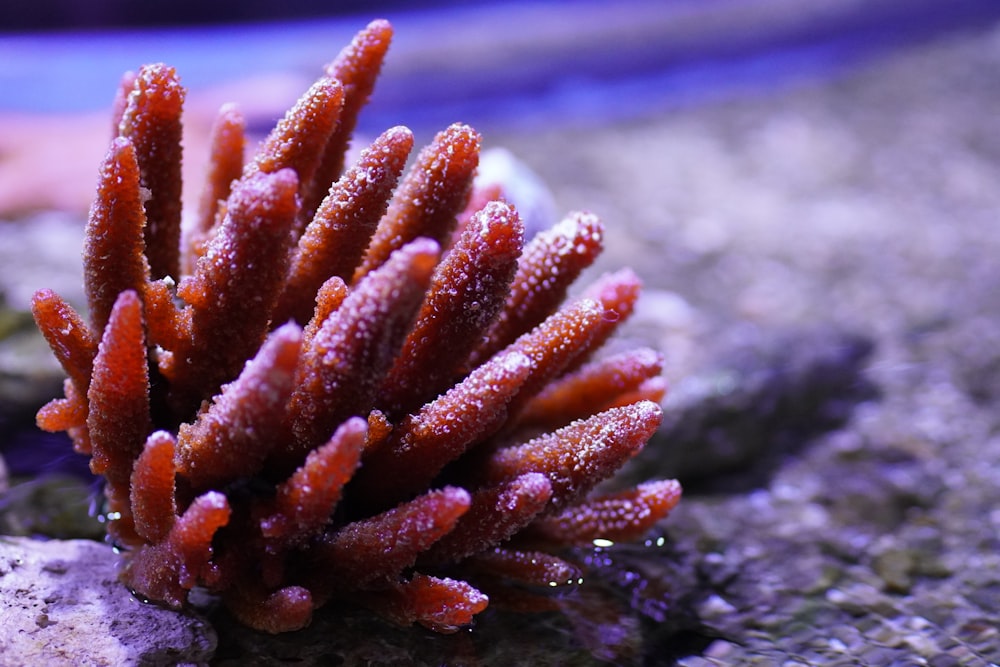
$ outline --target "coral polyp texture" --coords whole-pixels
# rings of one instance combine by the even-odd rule
[[[517,211],[494,191],[474,187],[481,137],[464,124],[447,127],[405,168],[414,138],[405,127],[388,129],[347,166],[344,161],[359,111],[369,97],[391,37],[390,24],[377,20],[357,35],[246,161],[244,121],[236,107],[223,107],[213,130],[207,181],[199,210],[181,226],[181,114],[185,93],[173,68],[157,63],[125,76],[115,107],[115,135],[103,163],[86,230],[84,269],[89,322],[49,289],[37,291],[32,306],[37,323],[66,372],[65,395],[40,409],[36,422],[47,431],[67,431],[95,474],[103,476],[108,533],[124,555],[123,582],[143,598],[181,608],[195,586],[216,594],[241,622],[267,632],[292,631],[308,624],[315,609],[334,599],[362,604],[394,622],[448,633],[468,624],[488,605],[487,591],[561,585],[579,573],[559,550],[601,538],[627,541],[643,534],[676,504],[681,490],[675,481],[648,482],[632,490],[602,493],[594,489],[643,447],[661,421],[661,355],[648,349],[603,356],[595,353],[633,309],[640,283],[628,270],[606,275],[565,304],[570,285],[601,250],[603,227],[592,214],[574,214],[526,242]]]

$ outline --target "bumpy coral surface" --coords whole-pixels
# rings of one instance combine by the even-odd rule
[[[181,230],[181,112],[185,94],[172,67],[151,64],[125,77],[115,108],[115,136],[103,164],[86,232],[85,278],[89,323],[51,290],[34,295],[35,320],[68,374],[64,395],[38,412],[41,428],[67,432],[104,481],[109,536],[125,553],[124,582],[140,596],[179,608],[196,585],[217,594],[241,622],[272,633],[302,628],[317,607],[332,599],[353,599],[393,621],[448,632],[467,624],[489,603],[483,588],[550,586],[578,580],[577,567],[555,554],[564,545],[637,538],[676,505],[680,491],[675,481],[657,481],[611,495],[590,493],[642,447],[660,423],[661,357],[649,349],[602,357],[594,354],[633,308],[640,284],[628,270],[605,276],[576,299],[563,304],[571,283],[601,250],[603,227],[593,215],[574,214],[526,242],[516,209],[473,188],[481,138],[464,124],[448,127],[404,169],[414,139],[403,126],[382,133],[348,168],[344,158],[358,114],[372,89],[392,34],[389,24],[378,20],[360,32],[245,163],[243,118],[235,107],[223,107],[213,131],[211,165],[199,212]]]

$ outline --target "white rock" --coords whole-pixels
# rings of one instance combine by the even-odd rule
[[[192,613],[181,613],[138,601],[117,578],[118,556],[106,545],[84,540],[58,541],[40,541],[27,538],[0,536],[0,667],[20,665],[72,666],[109,665],[186,665],[207,664],[217,645],[217,634],[206,620]]]

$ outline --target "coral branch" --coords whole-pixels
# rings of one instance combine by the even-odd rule
[[[87,426],[92,454],[90,467],[93,472],[104,476],[107,482],[106,494],[110,511],[121,515],[122,527],[130,522],[129,483],[134,462],[141,452],[151,425],[146,349],[143,327],[141,302],[134,291],[125,291],[120,294],[112,311],[94,363],[94,370],[88,393],[88,410]],[[131,529],[119,528],[123,538]]]
[[[412,146],[412,134],[408,129],[399,127],[388,130],[361,154],[357,164],[333,185],[300,239],[274,317],[277,322],[293,319],[305,324],[312,311],[312,298],[324,281],[333,276],[350,280],[387,206]]]
[[[411,411],[436,396],[454,383],[460,365],[500,310],[514,273],[523,238],[523,227],[514,207],[502,202],[491,202],[474,215],[458,240],[438,267],[416,321],[395,364],[382,384],[383,406],[394,415]]]
[[[392,252],[419,237],[432,239],[442,246],[448,240],[466,203],[479,158],[480,135],[466,125],[456,124],[437,134],[432,144],[422,150],[397,192],[383,221],[377,229],[361,265],[354,274],[354,282],[384,263]]]
[[[500,547],[478,554],[469,560],[468,565],[489,574],[518,582],[525,585],[541,587],[553,587],[580,582],[582,574],[580,569],[560,558],[544,552],[527,551]]]
[[[289,404],[289,414],[299,452],[305,452],[326,440],[340,422],[349,417],[367,414],[374,406],[375,393],[382,376],[396,355],[416,312],[438,257],[438,245],[426,239],[419,239],[398,251],[378,270],[367,276],[347,297],[339,308],[327,318],[303,355],[295,391]]]
[[[165,278],[147,283],[144,296],[148,336],[151,343],[157,346],[156,354],[160,362],[160,369],[173,368],[171,350],[183,350],[190,345],[192,338],[192,309],[180,307],[175,298],[175,286],[171,278]]]
[[[287,480],[278,486],[273,502],[259,521],[262,535],[273,543],[280,543],[284,548],[294,543],[302,543],[320,534],[332,518],[333,511],[340,499],[343,487],[358,467],[368,428],[364,419],[354,417],[341,425],[328,443],[309,453],[304,464]]]
[[[88,455],[92,452],[86,425],[87,414],[88,410],[85,396],[81,396],[77,391],[71,381],[67,379],[64,383],[65,398],[51,400],[40,409],[36,415],[36,424],[41,429],[53,433],[67,430],[73,442],[74,450],[79,453]]]
[[[249,177],[258,172],[273,173],[289,168],[298,175],[300,195],[312,189],[314,176],[322,158],[322,151],[335,127],[343,104],[343,88],[337,80],[327,77],[320,77],[312,86],[286,114],[268,136],[257,152],[253,161],[245,167],[244,176]]]
[[[133,71],[126,71],[120,79],[112,105],[111,122],[111,137],[115,137],[119,136],[122,119],[129,104],[129,98],[135,86],[137,74]]]
[[[417,573],[410,581],[398,583],[390,590],[363,597],[369,606],[399,625],[407,626],[416,622],[438,633],[450,634],[471,623],[474,616],[487,607],[489,601],[487,596],[463,581],[429,576]]]
[[[174,460],[176,441],[170,433],[162,430],[153,432],[147,439],[142,452],[136,461],[130,480],[130,500],[136,533],[148,542],[160,542],[166,539],[176,520],[178,511],[175,496],[176,490]]]
[[[658,375],[662,370],[662,355],[650,349],[639,349],[622,353],[590,364],[552,383],[526,406],[520,417],[520,424],[529,424],[544,428],[556,428],[611,407],[623,396],[639,390],[646,381]]]
[[[513,478],[528,471],[541,472],[549,478],[553,491],[551,503],[552,507],[563,507],[584,494],[600,481],[609,476],[640,449],[655,431],[662,418],[662,412],[659,406],[649,401],[613,409],[574,423],[550,434],[541,436],[524,444],[499,450],[490,457],[483,474],[484,482],[494,484]]]
[[[118,138],[113,141],[101,168],[98,186],[98,195],[91,208],[85,232],[84,262],[84,282],[93,332],[104,331],[116,299],[121,292],[130,289],[142,297],[150,275],[145,254],[144,229],[147,225],[140,188],[140,168],[132,142],[125,138]]]
[[[185,94],[174,68],[161,64],[143,66],[136,76],[119,125],[119,135],[128,138],[135,146],[142,186],[147,194],[144,204],[146,221],[145,234],[146,255],[153,279],[179,275],[179,257],[181,226],[181,186],[182,132],[181,115]]]
[[[597,333],[590,344],[590,349],[595,350],[602,346],[611,336],[620,324],[626,320],[632,313],[641,289],[641,281],[631,269],[623,269],[602,276],[585,290],[583,297],[595,299],[601,303],[606,311],[605,324]],[[579,361],[587,359],[585,354]]]
[[[369,505],[396,502],[427,486],[446,464],[456,459],[470,447],[493,434],[503,426],[508,416],[508,403],[519,391],[532,369],[530,359],[519,351],[513,350],[481,366],[457,386],[416,413],[406,417],[384,445],[372,449],[366,457],[365,464],[354,483],[355,493]]]
[[[419,562],[438,564],[459,560],[492,547],[507,539],[530,523],[545,507],[552,495],[552,486],[544,474],[529,472],[497,485],[479,490],[473,495],[469,510],[461,517],[453,530],[430,548]]]
[[[222,384],[233,379],[261,344],[269,326],[269,316],[287,269],[292,226],[297,212],[298,179],[292,170],[283,170],[270,174],[260,174],[238,181],[228,202],[226,217],[204,256],[198,262],[195,274],[179,283],[178,295],[191,306],[191,337],[183,348],[175,351],[172,367],[162,369],[171,382],[175,412],[183,414],[217,392]]]
[[[311,620],[314,604],[311,592],[300,586],[289,586],[270,592],[250,581],[238,588],[230,589],[225,597],[226,606],[240,622],[256,629],[273,634],[299,630],[307,626]]]
[[[211,569],[211,558],[213,554],[212,540],[216,532],[229,522],[231,511],[226,495],[212,490],[196,498],[176,522],[167,539],[167,543],[171,545],[173,552],[179,556],[181,563],[179,583],[186,589],[190,589],[200,581],[210,582],[215,576]]]
[[[413,564],[421,553],[453,529],[457,521],[469,509],[471,498],[465,490],[454,486],[428,493],[374,517],[347,525],[328,538],[319,549],[319,556],[331,577],[347,588],[359,588],[378,580],[391,580]]]
[[[522,353],[531,361],[531,369],[511,410],[516,415],[520,407],[534,396],[551,380],[559,375],[575,360],[589,349],[591,342],[606,320],[607,313],[597,301],[581,300],[564,307],[552,315],[534,329],[520,337],[500,354]]]
[[[98,343],[97,339],[74,309],[60,297],[49,289],[40,289],[33,296],[31,306],[32,314],[37,325],[72,384],[77,395],[85,396],[89,387],[94,359],[97,353]]]
[[[177,442],[177,469],[197,492],[233,479],[248,477],[259,472],[271,451],[287,434],[283,410],[293,389],[300,348],[301,330],[292,322],[275,331],[236,380],[226,386],[208,409],[200,414],[194,423],[180,425]]]
[[[325,68],[325,74],[343,85],[343,104],[337,126],[325,145],[322,158],[315,175],[312,191],[304,196],[303,210],[308,215],[317,210],[329,184],[338,179],[344,169],[344,159],[361,109],[367,102],[372,92],[392,37],[392,28],[386,20],[375,20],[355,36],[350,45],[344,48],[333,62]]]
[[[643,483],[632,489],[615,494],[589,499],[574,506],[567,507],[557,514],[546,516],[533,523],[525,534],[559,544],[571,544],[586,545],[597,539],[616,541],[626,541],[638,539],[673,509],[679,501],[681,493],[680,484],[675,480],[663,480]]]
[[[303,349],[312,349],[313,340],[325,321],[339,308],[347,296],[348,288],[341,278],[334,276],[323,283],[316,294],[313,315],[303,331]]]
[[[244,164],[244,156],[246,120],[235,105],[227,104],[221,108],[211,130],[210,141],[210,155],[205,187],[200,199],[197,217],[187,231],[182,259],[182,268],[186,274],[192,272],[199,257],[203,255],[210,233],[224,214],[224,204],[231,192],[232,183],[240,177]]]
[[[175,608],[183,606],[188,591],[196,585],[210,583],[218,579],[218,573],[212,561],[213,552],[212,541],[217,531],[229,522],[231,511],[227,498],[223,493],[212,491],[198,497],[176,521],[164,541],[140,547],[134,551],[122,576],[126,583],[135,591],[149,598],[161,601]]]
[[[534,327],[555,311],[566,295],[568,288],[584,268],[590,265],[602,249],[604,230],[598,219],[590,214],[578,213],[563,220],[552,228],[535,236],[527,246],[521,259],[502,312],[489,331],[484,342],[476,352],[474,362],[488,357]]]

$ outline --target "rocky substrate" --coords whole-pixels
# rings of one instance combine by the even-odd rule
[[[117,579],[116,560],[103,544],[86,540],[47,541],[0,536],[0,665],[11,667],[26,665],[77,666],[120,665],[169,666],[181,664],[205,664],[214,653],[218,639],[212,626],[196,614],[182,614],[138,601]]]

